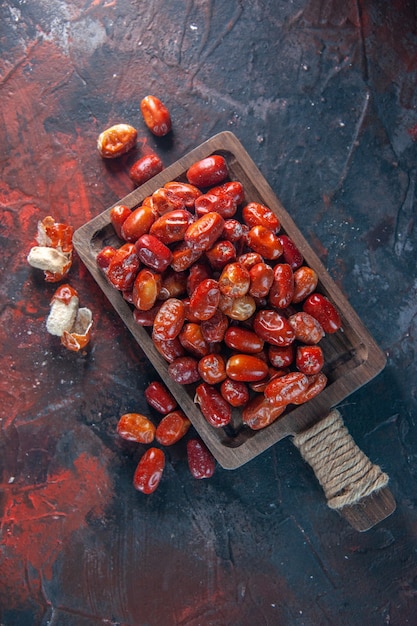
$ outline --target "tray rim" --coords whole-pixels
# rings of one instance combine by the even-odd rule
[[[386,363],[386,357],[339,287],[330,275],[318,256],[299,230],[294,221],[237,137],[230,131],[222,131],[197,146],[143,185],[137,188],[77,229],[73,236],[74,247],[79,256],[156,370],[188,415],[193,425],[223,469],[236,469],[248,462],[284,438],[295,433],[290,424],[297,418],[298,426],[296,433],[307,428],[327,415],[330,409],[369,382],[382,371]],[[290,235],[319,275],[320,282],[326,292],[332,293],[343,306],[342,317],[357,334],[367,352],[367,359],[335,381],[318,396],[307,404],[294,408],[287,414],[263,430],[253,431],[253,435],[238,447],[230,447],[213,438],[213,428],[208,424],[196,405],[186,393],[189,401],[185,401],[183,388],[166,376],[166,362],[144,337],[145,330],[134,322],[130,306],[116,289],[112,287],[96,264],[92,243],[97,234],[110,224],[109,215],[113,206],[124,203],[131,208],[139,205],[141,200],[170,180],[181,177],[192,163],[212,153],[230,153],[251,183],[256,173],[256,189],[268,205],[272,204],[284,217],[285,231]],[[330,400],[329,395],[338,397],[335,402]]]

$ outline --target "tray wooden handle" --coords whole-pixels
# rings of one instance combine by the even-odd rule
[[[379,466],[373,464],[365,454],[358,448],[345,426],[339,411],[333,409],[326,417],[306,430],[293,437],[293,443],[299,450],[304,460],[310,464],[325,493],[329,507],[336,510],[357,530],[362,532],[367,530],[390,515],[396,508],[395,500],[387,486],[389,479]]]

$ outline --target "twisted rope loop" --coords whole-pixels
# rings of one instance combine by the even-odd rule
[[[328,416],[307,430],[294,436],[293,442],[299,450],[304,460],[310,464],[325,493],[328,506],[333,509],[339,509],[345,506],[358,503],[362,498],[375,492],[387,485],[389,478],[377,465],[372,464],[368,458],[356,445],[346,428],[339,412],[335,409],[330,412]]]

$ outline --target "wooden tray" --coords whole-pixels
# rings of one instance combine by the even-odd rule
[[[246,201],[257,201],[270,207],[277,215],[282,225],[282,231],[290,236],[303,254],[306,263],[316,271],[319,277],[318,291],[328,296],[341,313],[343,325],[341,330],[332,335],[327,335],[320,343],[325,355],[325,372],[328,377],[328,386],[316,399],[298,407],[293,406],[278,420],[263,430],[253,431],[242,425],[239,409],[234,411],[232,425],[225,428],[215,429],[209,425],[194,402],[194,386],[184,387],[171,380],[167,374],[167,364],[154,347],[148,330],[138,326],[133,319],[131,307],[108,282],[96,263],[96,255],[106,245],[121,245],[109,220],[110,208],[77,230],[74,235],[74,245],[79,255],[154,367],[171,391],[197,431],[222,467],[226,469],[235,469],[249,461],[283,438],[303,431],[328,414],[329,410],[373,378],[383,369],[386,359],[376,343],[280,202],[267,182],[239,141],[231,132],[222,132],[210,138],[146,183],[115,203],[127,205],[131,209],[141,205],[142,200],[167,182],[173,180],[186,181],[185,172],[194,162],[212,154],[220,154],[226,159],[231,179],[240,181],[244,188]]]

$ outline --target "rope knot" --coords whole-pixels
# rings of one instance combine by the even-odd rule
[[[389,479],[379,466],[372,464],[368,458],[357,446],[345,426],[339,412],[334,408],[328,416],[307,430],[294,436],[293,442],[299,450],[304,460],[310,464],[325,493],[328,505],[331,509],[339,509],[345,506],[358,503],[362,498],[371,494],[386,486]]]

